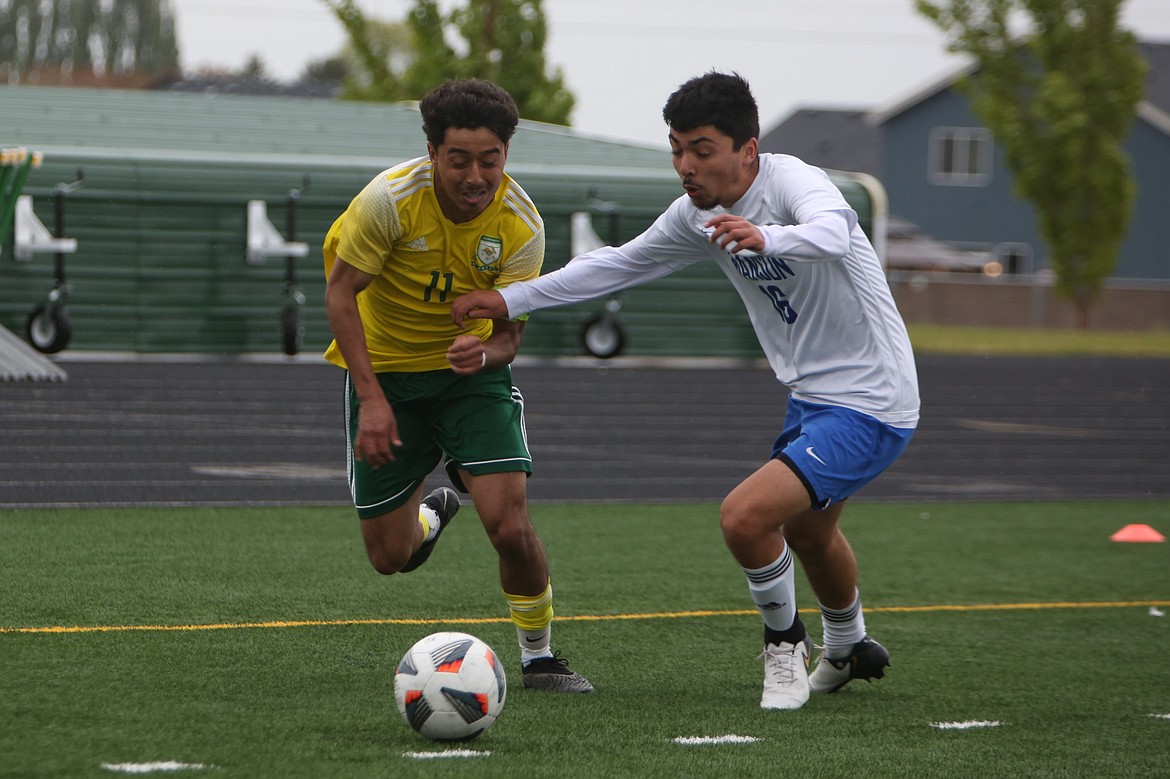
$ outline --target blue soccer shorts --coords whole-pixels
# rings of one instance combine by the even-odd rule
[[[797,474],[808,492],[813,508],[819,510],[846,499],[872,480],[894,462],[908,444],[914,432],[913,428],[892,427],[866,414],[847,408],[806,402],[790,397],[783,431],[773,445],[772,457],[785,463]]]

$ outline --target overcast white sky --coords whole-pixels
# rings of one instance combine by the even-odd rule
[[[799,107],[878,108],[901,99],[962,65],[964,60],[945,53],[943,36],[914,10],[911,0],[543,0],[550,35],[546,53],[551,67],[559,67],[577,99],[572,126],[589,133],[665,146],[665,131],[660,112],[665,99],[682,81],[712,69],[737,71],[750,81],[760,107],[762,129],[765,133]],[[247,5],[227,0],[173,0],[183,65],[188,72],[207,65],[239,69],[253,53],[260,56],[273,76],[285,81],[296,78],[308,61],[335,54],[345,43],[342,28],[321,0],[249,0]],[[1127,0],[1123,12],[1124,23],[1144,39],[1170,42],[1170,0]],[[372,17],[398,22],[414,4],[409,0],[359,0],[359,5]],[[444,10],[463,3],[458,0],[440,0]]]

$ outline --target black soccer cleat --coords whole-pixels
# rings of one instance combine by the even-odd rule
[[[581,693],[594,693],[594,687],[586,678],[568,668],[568,662],[557,652],[551,657],[539,658],[524,665],[522,671],[523,686],[527,688],[558,692]]]
[[[867,636],[852,647],[848,655],[840,658],[827,658],[823,652],[809,678],[810,689],[817,693],[831,693],[840,689],[853,679],[863,679],[868,680],[884,677],[884,668],[889,667],[889,653],[881,644]]]
[[[429,507],[439,516],[440,523],[435,535],[428,541],[424,541],[419,548],[399,571],[404,573],[413,571],[427,561],[442,533],[446,529],[461,506],[460,499],[455,491],[447,487],[440,487],[429,494],[421,503]]]

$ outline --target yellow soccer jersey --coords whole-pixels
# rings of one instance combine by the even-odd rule
[[[470,332],[485,340],[491,333],[491,320],[472,320],[465,331],[453,325],[449,314],[454,298],[473,290],[499,287],[538,276],[544,258],[545,236],[542,218],[524,191],[505,173],[492,203],[474,220],[456,225],[443,215],[433,189],[433,167],[428,158],[418,158],[392,168],[376,176],[354,199],[330,229],[323,244],[326,278],[338,258],[376,277],[357,299],[373,370],[417,372],[448,368],[446,350],[458,335]],[[335,341],[324,353],[329,362],[346,367]]]

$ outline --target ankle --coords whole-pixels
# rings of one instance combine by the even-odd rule
[[[765,645],[778,645],[783,642],[795,645],[805,640],[807,636],[807,630],[798,616],[791,626],[784,630],[777,630],[765,625],[764,630]]]

